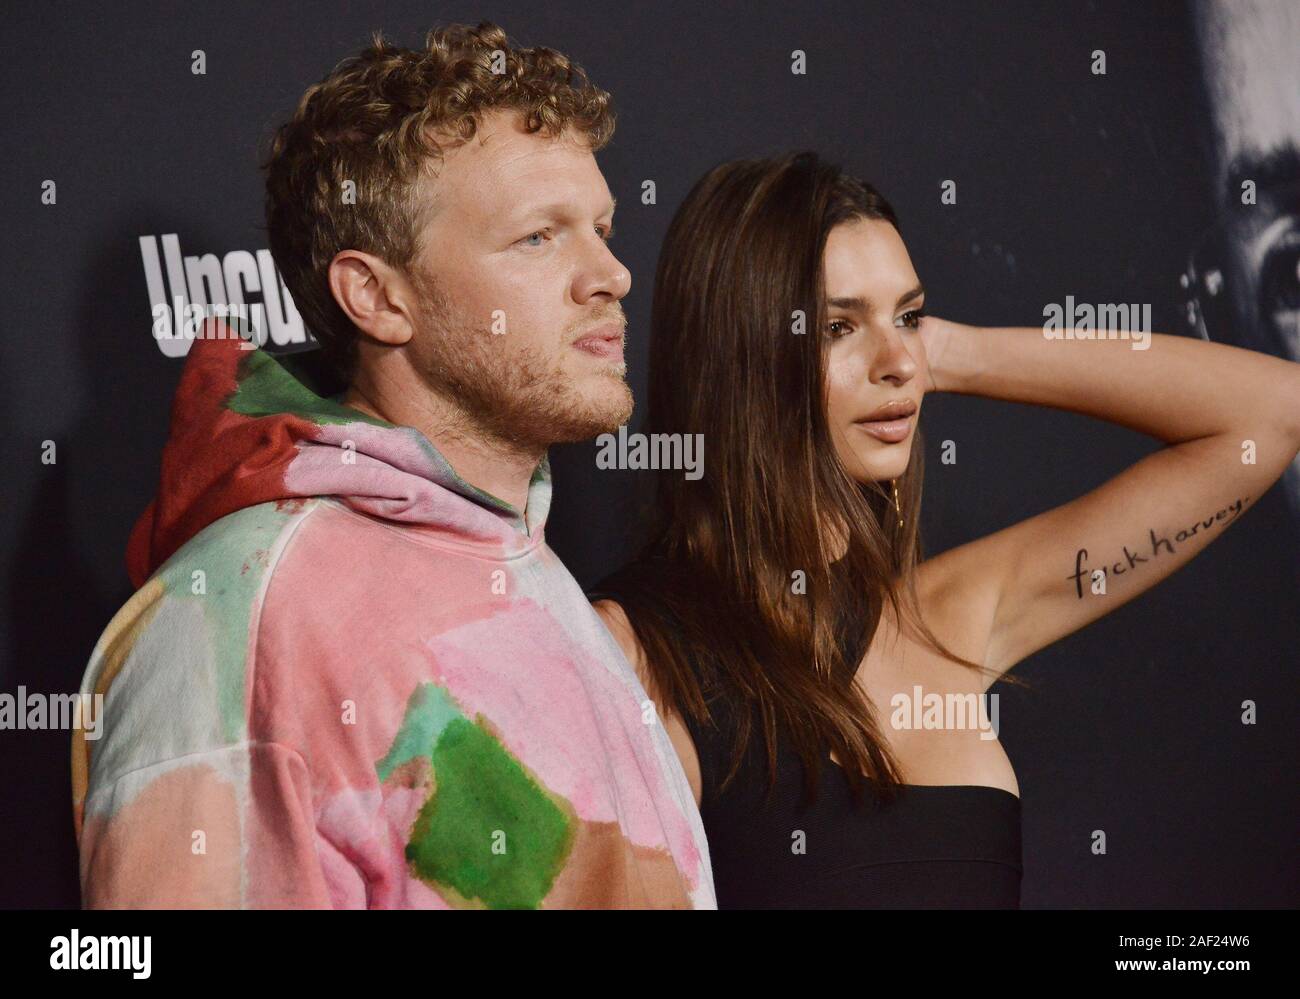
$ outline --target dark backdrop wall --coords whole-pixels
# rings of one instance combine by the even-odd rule
[[[7,451],[0,561],[0,691],[74,692],[98,634],[131,592],[122,559],[129,528],[154,491],[179,364],[155,344],[139,237],[176,234],[185,255],[264,250],[257,148],[302,92],[381,26],[394,41],[415,46],[434,22],[496,20],[519,42],[561,48],[614,96],[621,123],[599,161],[619,204],[617,253],[631,269],[629,379],[643,395],[649,303],[658,248],[674,209],[703,171],[725,159],[815,147],[876,184],[896,206],[932,312],[967,324],[1040,325],[1044,302],[1151,302],[1155,331],[1186,332],[1178,279],[1192,244],[1214,215],[1205,108],[1190,12],[1181,3],[818,3],[669,4],[389,3],[378,5],[302,3],[19,5],[6,10],[4,77],[3,401]],[[1277,487],[1206,553],[1159,588],[1017,667],[1036,689],[1001,688],[1001,737],[1018,774],[1024,803],[1025,907],[1285,906],[1299,900],[1296,695],[1297,535]],[[1139,434],[1067,413],[953,395],[926,402],[927,489],[922,532],[931,555],[1076,497],[1160,446]],[[69,732],[0,731],[0,905],[76,906],[79,891],[69,800]],[[556,495],[548,538],[585,585],[626,557],[642,485],[632,472],[596,472],[594,444],[554,450]],[[940,183],[958,181],[958,205],[940,204]],[[942,440],[958,442],[957,465],[938,462]],[[1259,704],[1259,725],[1241,725],[1240,703]],[[1092,856],[1090,835],[1106,830],[1108,855]],[[793,49],[807,52],[807,75],[791,75]],[[643,180],[656,181],[658,204],[641,204]],[[191,74],[193,50],[206,52],[206,75]],[[1106,52],[1106,75],[1090,72],[1093,50]],[[41,203],[44,181],[57,182],[57,204]],[[45,440],[57,443],[57,463],[41,463]]]

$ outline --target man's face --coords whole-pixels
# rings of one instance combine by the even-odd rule
[[[411,279],[421,294],[420,326],[409,347],[420,374],[432,389],[460,406],[470,421],[465,430],[529,448],[584,440],[616,429],[630,418],[633,402],[623,357],[625,320],[620,302],[630,289],[630,275],[606,245],[612,229],[613,199],[590,150],[571,131],[555,138],[525,132],[517,114],[499,111],[486,116],[473,140],[446,151],[433,181],[423,180],[421,189],[432,199],[432,216],[422,235]]]

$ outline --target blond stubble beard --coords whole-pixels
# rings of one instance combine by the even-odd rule
[[[609,385],[597,399],[583,395],[556,359],[531,346],[512,344],[509,333],[495,335],[487,325],[479,327],[462,314],[434,283],[425,278],[415,281],[421,292],[421,342],[415,350],[419,374],[433,390],[458,406],[467,422],[456,430],[491,436],[515,448],[544,449],[552,444],[579,442],[615,430],[629,419],[633,408],[633,396],[624,379],[612,373],[598,376]],[[561,351],[571,349],[567,341],[558,345]]]

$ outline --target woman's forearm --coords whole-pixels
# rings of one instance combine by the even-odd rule
[[[926,316],[932,328],[924,331],[934,389],[1065,409],[1113,422],[1171,443],[1264,426],[1277,428],[1300,445],[1300,364],[1245,349],[1167,334],[1151,334],[1146,350],[1133,349],[1134,340],[1046,339],[1041,328],[978,328]]]

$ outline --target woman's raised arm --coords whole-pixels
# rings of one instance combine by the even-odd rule
[[[1235,347],[1164,334],[1143,334],[1146,346],[1138,339],[1048,339],[1042,328],[976,328],[925,316],[920,329],[930,362],[930,388],[1069,410],[1127,426],[1168,444],[1079,498],[924,562],[918,571],[924,591],[949,605],[987,608],[973,627],[985,629],[986,664],[1003,673],[1022,659],[1131,600],[1185,564],[1225,530],[1278,479],[1300,449],[1300,364]]]

